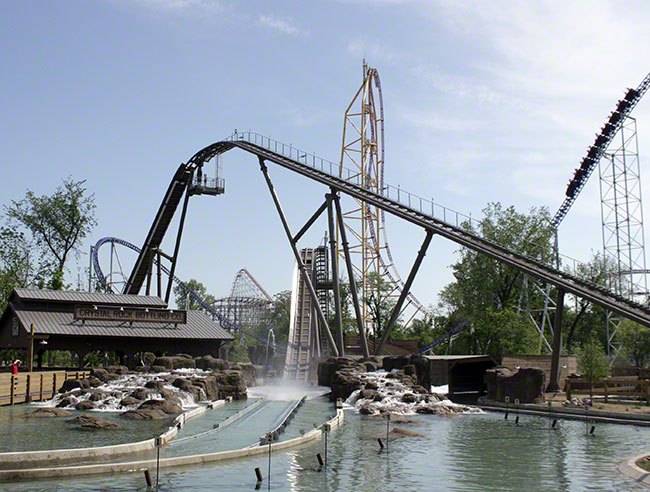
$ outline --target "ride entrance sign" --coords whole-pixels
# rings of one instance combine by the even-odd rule
[[[186,324],[187,320],[187,312],[184,310],[172,310],[156,308],[107,307],[95,306],[75,306],[74,311],[74,320],[92,320],[111,321],[134,322],[148,322],[163,323]]]

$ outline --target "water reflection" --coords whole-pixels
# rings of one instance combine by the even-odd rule
[[[522,416],[518,427],[510,420],[505,422],[502,414],[466,415],[450,418],[425,415],[412,417],[413,423],[399,424],[392,421],[390,426],[408,429],[424,436],[391,439],[386,450],[380,452],[376,437],[385,437],[387,421],[347,411],[343,428],[331,433],[328,439],[328,469],[319,472],[316,453],[325,454],[324,439],[290,451],[271,455],[271,490],[328,492],[343,491],[423,491],[436,490],[489,492],[494,491],[638,491],[647,490],[614,470],[617,463],[646,449],[650,434],[649,428],[596,424],[595,434],[589,437],[582,422],[560,421],[557,430],[550,430],[548,420],[540,417]],[[213,490],[228,491],[255,490],[254,467],[261,467],[265,478],[261,490],[267,490],[268,455],[238,461],[177,469],[163,470],[160,477],[161,491],[192,491]],[[77,479],[11,484],[11,491],[55,491],[145,490],[144,477],[140,473],[110,477],[82,477]],[[324,414],[332,410],[323,400]]]

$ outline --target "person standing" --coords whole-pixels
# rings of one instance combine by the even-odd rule
[[[16,359],[11,365],[11,374],[14,375],[18,374],[18,370],[20,366],[21,362],[20,360]]]

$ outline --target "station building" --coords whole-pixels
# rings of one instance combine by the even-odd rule
[[[132,367],[138,363],[137,353],[152,352],[157,355],[183,353],[195,356],[212,355],[218,358],[220,349],[235,338],[203,311],[167,309],[165,302],[157,296],[147,296],[75,291],[58,291],[22,288],[15,288],[11,295],[7,307],[0,317],[0,349],[26,349],[28,360],[33,354],[35,367],[41,367],[43,353],[47,350],[70,350],[77,354],[81,365],[89,351],[116,352],[124,365]]]

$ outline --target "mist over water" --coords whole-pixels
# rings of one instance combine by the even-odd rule
[[[248,393],[249,397],[259,397],[274,401],[291,401],[299,399],[305,396],[310,399],[330,393],[330,388],[322,386],[312,385],[302,382],[283,380],[277,380],[276,382],[260,386],[256,386],[248,389]]]

